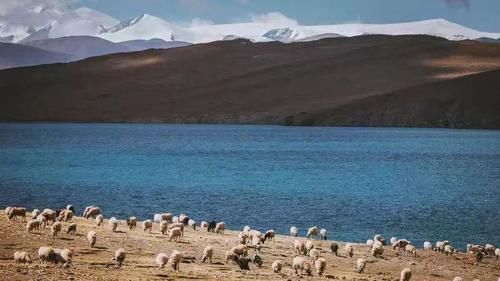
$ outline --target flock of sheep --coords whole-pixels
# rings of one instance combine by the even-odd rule
[[[70,223],[75,213],[74,207],[69,205],[59,210],[44,209],[41,213],[37,208],[28,214],[26,208],[16,207],[7,207],[5,212],[9,219],[13,221],[19,217],[25,223],[28,234],[50,225],[50,232],[52,237],[58,236],[62,230],[62,222],[69,222],[66,233],[75,234],[77,230],[77,223]],[[263,233],[245,226],[237,237],[239,243],[225,252],[225,263],[233,262],[243,270],[250,270],[249,264],[253,264],[258,267],[262,267],[263,261],[259,254],[262,247],[266,240],[274,241],[275,233],[272,229]],[[294,239],[293,250],[297,255],[293,260],[292,267],[296,274],[303,274],[312,275],[314,267],[318,276],[322,276],[326,267],[326,259],[320,256],[320,252],[309,238],[327,240],[327,230],[313,226],[307,230],[307,240]],[[149,219],[142,222],[142,231],[151,233],[154,223],[158,224],[161,233],[168,236],[169,241],[179,242],[183,236],[186,227],[196,230],[197,224],[194,220],[183,214],[176,216],[170,213],[154,214],[153,220]],[[61,263],[65,268],[71,265],[73,253],[70,249],[59,249],[46,246],[41,246],[38,251],[38,257],[41,264],[48,262]],[[498,259],[500,255],[500,249],[490,244],[482,245],[476,245],[468,244],[466,248],[468,254],[474,255],[479,262],[484,256],[494,256]],[[179,266],[184,257],[182,252],[175,250],[170,255],[159,253],[155,260],[157,266],[163,269],[169,262],[174,271],[179,271]],[[417,248],[408,239],[398,239],[394,237],[389,240],[393,249],[411,256],[417,257]],[[387,243],[381,235],[375,235],[373,239],[369,239],[366,243],[369,247],[369,255],[376,257],[382,256]],[[427,241],[422,245],[425,251],[433,250],[448,255],[454,255],[455,249],[448,241],[437,241],[434,246]],[[85,208],[82,216],[86,219],[94,219],[98,227],[103,227],[104,219],[100,207],[90,206]],[[199,223],[200,228],[223,235],[225,228],[224,222],[204,222]],[[15,263],[31,263],[33,258],[26,252],[18,251],[14,253]],[[204,248],[201,261],[212,263],[214,252],[214,247],[209,245]],[[126,251],[120,247],[112,258],[119,268],[126,258]],[[98,237],[96,231],[89,231],[86,236],[90,247],[95,247]],[[285,262],[279,260],[274,260],[270,269],[275,273],[281,273]],[[363,273],[367,264],[367,259],[359,258],[356,263],[355,272]],[[400,281],[409,281],[412,274],[411,268],[404,268],[401,272]],[[139,223],[137,217],[129,217],[126,222],[128,228],[133,231]],[[111,231],[116,233],[119,223],[115,217],[111,217],[108,221]],[[354,244],[347,243],[344,248],[346,256],[353,257],[354,253]],[[340,246],[333,241],[330,245],[331,252],[337,257]],[[290,231],[290,236],[297,237],[299,232],[296,226],[291,226]],[[248,257],[248,249],[253,249],[255,253],[252,258]],[[461,281],[461,277],[456,277],[453,281]],[[31,219],[25,222],[27,216]]]

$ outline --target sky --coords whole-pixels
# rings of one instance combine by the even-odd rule
[[[215,23],[228,23],[248,21],[254,16],[271,12],[278,12],[296,20],[301,24],[307,25],[344,23],[349,22],[378,23],[385,23],[409,21],[438,18],[443,18],[481,31],[494,32],[500,32],[500,0],[76,0],[76,6],[86,6],[109,14],[120,20],[132,18],[145,13],[161,17],[172,22],[189,22],[196,18]]]

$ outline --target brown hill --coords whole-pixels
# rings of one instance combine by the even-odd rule
[[[142,52],[104,56],[73,63],[41,66],[0,71],[0,120],[7,121],[141,122],[200,123],[259,123],[282,124],[290,121],[290,117],[301,113],[318,114],[370,96],[377,96],[420,85],[500,68],[500,45],[488,44],[469,41],[455,42],[427,36],[361,36],[352,38],[336,38],[310,42],[284,44],[276,42],[266,43],[253,43],[243,40],[217,42],[167,50],[151,50]],[[410,122],[400,122],[410,126],[417,125]],[[335,124],[327,122],[317,124]]]

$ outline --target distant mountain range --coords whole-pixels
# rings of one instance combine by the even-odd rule
[[[102,56],[67,64],[57,64],[0,70],[0,121],[127,122],[208,123],[369,126],[408,126],[462,128],[489,128],[500,129],[500,45],[470,41],[452,41],[430,36],[399,36],[367,35],[354,37],[342,37],[289,44],[276,42],[256,43],[244,39],[198,44],[166,50],[151,50]]]

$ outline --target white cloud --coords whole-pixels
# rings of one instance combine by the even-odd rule
[[[0,20],[14,24],[24,24],[36,26],[42,26],[47,24],[62,14],[68,11],[72,5],[77,1],[75,0],[0,0]]]
[[[263,25],[277,27],[290,27],[297,26],[298,22],[294,19],[288,17],[278,12],[271,12],[269,13],[257,15],[252,15],[251,18],[252,22],[258,23]]]

